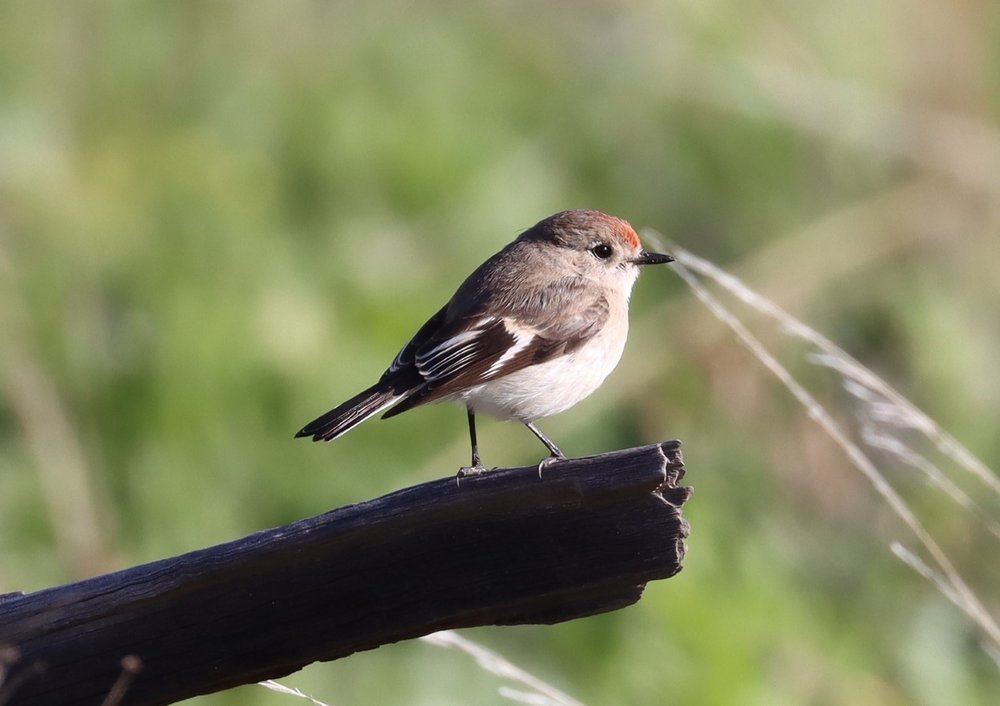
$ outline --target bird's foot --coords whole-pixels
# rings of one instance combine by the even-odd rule
[[[555,464],[566,460],[565,456],[561,454],[558,455],[554,454],[541,460],[538,465],[538,475],[539,479],[542,479],[544,470],[549,467]]]
[[[476,463],[476,464],[460,468],[456,475],[456,485],[460,487],[460,483],[463,478],[479,476],[490,471],[482,463]]]
[[[457,473],[457,477],[476,476],[488,472],[488,469],[480,463],[477,464],[460,468]]]

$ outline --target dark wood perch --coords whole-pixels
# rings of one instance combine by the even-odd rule
[[[287,674],[317,660],[323,661],[443,629],[493,624],[552,623],[620,608],[638,601],[647,580],[670,577],[680,569],[688,528],[679,511],[691,490],[675,485],[683,474],[679,442],[674,441],[554,464],[539,478],[536,467],[495,470],[479,476],[434,481],[211,548],[36,593],[0,596],[0,705],[101,704],[116,683],[123,705],[163,704]]]

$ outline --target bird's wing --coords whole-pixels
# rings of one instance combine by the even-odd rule
[[[385,372],[383,377],[398,373],[414,366],[416,353],[426,343],[439,333],[446,321],[447,305],[430,318],[418,331],[413,337],[400,351],[389,368]]]
[[[423,381],[421,388],[386,413],[385,417],[393,416],[420,404],[451,396],[462,390],[572,352],[601,331],[609,315],[609,303],[602,293],[590,293],[583,282],[567,279],[536,291],[529,299],[517,301],[517,309],[497,303],[487,309],[492,313],[458,315],[448,321],[446,312],[437,331],[427,331],[433,318],[401,352],[393,366],[412,366]]]

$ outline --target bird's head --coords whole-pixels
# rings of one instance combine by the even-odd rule
[[[669,255],[644,251],[637,233],[627,221],[598,211],[586,210],[571,210],[558,213],[543,220],[521,235],[520,240],[536,240],[546,246],[550,263],[561,269],[565,268],[575,274],[605,283],[609,286],[622,287],[628,292],[637,278],[640,266],[673,262],[674,258]]]

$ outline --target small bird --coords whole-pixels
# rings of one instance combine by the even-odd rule
[[[628,331],[628,301],[642,265],[670,263],[674,257],[644,251],[635,230],[624,220],[593,210],[569,210],[552,215],[530,228],[480,266],[463,282],[449,302],[428,320],[402,349],[377,383],[306,425],[295,435],[319,441],[335,439],[380,411],[386,419],[428,402],[453,401],[466,406],[472,453],[472,465],[459,473],[483,471],[476,436],[475,415],[483,413],[499,419],[520,421],[540,439],[551,455],[540,463],[540,468],[566,456],[533,422],[564,411],[594,392],[616,366],[622,354]]]

